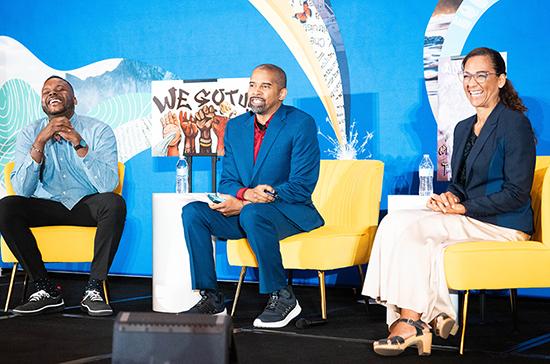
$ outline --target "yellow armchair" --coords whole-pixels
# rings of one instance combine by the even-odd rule
[[[371,160],[322,160],[321,164],[319,180],[312,196],[313,202],[325,220],[325,225],[312,231],[298,234],[287,238],[279,242],[284,268],[289,269],[300,269],[317,270],[321,295],[321,310],[323,319],[326,319],[325,271],[364,264],[368,262],[372,245],[378,222],[384,165],[381,161]],[[247,267],[258,267],[257,261],[246,239],[227,241],[227,253],[229,264],[242,267],[233,305],[231,315],[234,313]]]
[[[44,262],[91,262],[93,258],[94,246],[94,241],[97,227],[67,226],[46,226],[42,227],[31,228],[31,231],[35,237]],[[1,256],[3,263],[14,263],[12,270],[4,312],[8,310],[16,272],[17,270],[18,261],[8,247],[2,237],[0,245]],[[14,162],[12,161],[6,164],[4,168],[4,178],[7,195],[15,195],[11,182],[10,175],[14,167]],[[118,162],[119,183],[113,192],[121,195],[122,191],[125,168],[124,163]],[[104,283],[104,292],[107,304],[109,302],[105,281]],[[74,242],[79,242],[79,244],[74,244]]]
[[[447,247],[444,254],[445,273],[448,287],[453,290],[465,291],[462,319],[462,331],[460,347],[460,354],[463,354],[468,304],[469,290],[530,288],[543,287],[550,287],[550,172],[548,168],[550,164],[550,156],[542,156],[537,158],[533,184],[531,192],[532,206],[534,214],[534,233],[530,241],[518,241],[512,242],[490,241],[468,242]]]

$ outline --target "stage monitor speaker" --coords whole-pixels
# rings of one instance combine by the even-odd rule
[[[208,315],[186,314],[179,315],[173,314],[134,312],[119,312],[114,325],[112,363],[230,363],[230,347],[232,343],[232,326],[231,317],[227,315],[212,316]],[[236,355],[231,355],[231,361],[236,361]]]

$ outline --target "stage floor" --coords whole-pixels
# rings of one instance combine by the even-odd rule
[[[464,357],[458,355],[458,336],[447,340],[435,338],[431,357],[417,358],[416,349],[409,349],[400,356],[392,359],[381,358],[372,351],[372,342],[386,336],[385,309],[377,305],[365,305],[351,288],[328,288],[327,293],[328,323],[299,330],[293,325],[278,330],[259,330],[253,328],[252,321],[263,309],[268,298],[258,294],[258,285],[248,282],[243,288],[233,323],[237,353],[239,363],[360,363],[385,361],[395,363],[444,363],[457,362],[480,363],[521,363],[550,362],[550,300],[519,297],[519,332],[514,332],[508,296],[487,295],[485,322],[480,323],[478,297],[472,296]],[[105,318],[91,318],[79,310],[79,301],[87,276],[74,274],[54,274],[53,278],[62,286],[67,307],[62,313],[25,317],[8,314],[0,315],[0,363],[109,363],[111,359],[114,316]],[[110,295],[115,311],[151,311],[151,278],[110,277]],[[319,296],[317,287],[294,287],[303,310],[302,317],[320,319]],[[0,301],[3,308],[7,291],[9,270],[3,270],[4,276],[0,277]],[[11,302],[17,302],[21,299],[23,275],[18,272],[16,289]],[[229,299],[234,295],[236,283],[221,283],[222,288]],[[228,310],[232,304],[227,300]]]

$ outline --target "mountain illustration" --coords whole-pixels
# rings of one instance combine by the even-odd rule
[[[160,67],[147,64],[133,60],[123,59],[117,67],[100,75],[81,79],[67,71],[66,78],[73,86],[78,100],[78,108],[79,112],[85,114],[98,104],[107,99],[121,95],[137,93],[151,93],[151,81],[162,80],[178,80],[177,76],[171,72],[167,71]]]

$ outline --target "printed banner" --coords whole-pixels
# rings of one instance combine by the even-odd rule
[[[461,53],[467,38],[473,28],[482,15],[499,0],[440,0],[429,21],[424,38],[424,78],[429,102],[435,119],[438,125],[437,138],[437,181],[449,181],[451,177],[451,170],[452,140],[454,128],[457,122],[475,113],[466,98],[456,75],[460,69],[461,57],[454,57]]]
[[[263,15],[283,40],[296,59],[308,78],[324,106],[339,143],[343,145],[347,145],[346,124],[346,115],[344,99],[349,93],[349,76],[343,43],[330,2],[326,0],[248,0]]]
[[[157,157],[161,156],[196,155],[224,155],[223,137],[228,119],[247,112],[248,98],[248,86],[249,78],[228,78],[211,80],[199,82],[171,81],[154,81],[151,86],[152,96],[152,134],[151,138],[152,156]]]

